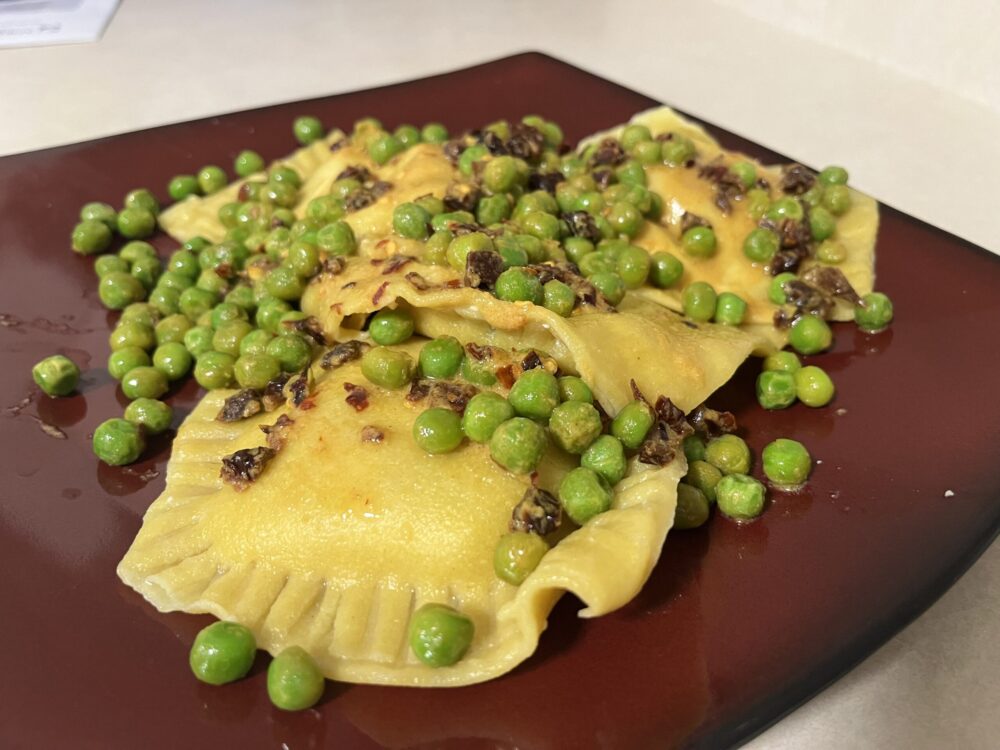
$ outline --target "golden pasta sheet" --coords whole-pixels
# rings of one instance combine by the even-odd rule
[[[728,291],[740,295],[748,304],[746,323],[771,325],[776,306],[768,300],[768,289],[772,278],[761,265],[753,263],[742,253],[743,240],[756,224],[747,211],[745,201],[733,201],[730,213],[724,213],[716,203],[715,187],[710,181],[699,176],[697,167],[655,165],[646,168],[648,186],[664,199],[664,212],[660,221],[649,221],[633,242],[652,252],[663,250],[670,252],[683,261],[686,273],[672,289],[662,290],[646,285],[633,292],[677,311],[682,310],[681,291],[692,281],[707,281],[719,292]],[[838,219],[832,241],[840,244],[846,258],[838,266],[861,296],[873,290],[875,245],[878,228],[878,207],[875,199],[851,189],[852,207]],[[699,166],[717,161],[725,166],[738,161],[751,161],[757,168],[757,174],[770,182],[772,197],[778,197],[781,167],[764,165],[748,156],[724,149],[702,128],[665,106],[635,115],[629,123],[647,126],[654,136],[672,133],[688,137],[697,148]],[[698,258],[685,253],[680,244],[684,215],[689,212],[709,222],[717,235],[717,250],[711,258]],[[621,135],[624,125],[586,138],[580,146]],[[833,314],[834,320],[851,320],[853,308],[839,299]],[[775,341],[782,339],[763,328],[752,329]],[[818,262],[811,259],[802,265],[803,271]]]
[[[413,421],[425,404],[408,404],[405,390],[390,391],[368,383],[355,360],[329,372],[314,366],[312,392],[299,408],[291,405],[235,423],[215,420],[229,391],[210,392],[183,423],[174,442],[164,493],[150,506],[137,537],[118,567],[118,576],[160,610],[205,613],[244,624],[254,632],[259,646],[275,654],[291,644],[306,648],[329,678],[344,681],[417,686],[456,686],[485,680],[506,672],[533,653],[553,604],[567,590],[586,603],[581,616],[598,616],[625,604],[638,592],[653,568],[673,519],[677,484],[686,469],[682,453],[664,468],[632,462],[627,476],[615,488],[612,508],[578,528],[563,520],[565,535],[518,588],[499,580],[491,562],[498,538],[507,531],[512,510],[533,480],[509,473],[492,461],[487,447],[467,441],[453,453],[431,456],[418,447],[411,436]],[[427,602],[447,603],[471,617],[476,633],[467,655],[454,666],[433,669],[416,660],[408,647],[407,630],[413,611]],[[221,457],[266,443],[260,425],[273,425],[283,414],[295,421],[283,431],[284,445],[254,482],[240,492],[220,479]],[[552,492],[576,460],[551,445],[538,470],[537,485]],[[346,402],[347,383],[366,387],[369,406],[360,412]],[[422,342],[416,338],[402,347],[415,356]]]
[[[611,414],[633,399],[630,383],[633,379],[644,393],[665,395],[686,412],[691,410],[727,381],[754,347],[755,339],[739,329],[709,324],[693,324],[665,308],[629,294],[616,313],[598,313],[579,309],[568,319],[530,302],[504,302],[484,291],[458,286],[456,272],[449,267],[387,261],[352,258],[341,274],[319,276],[307,289],[302,300],[303,311],[318,318],[329,335],[343,337],[357,334],[348,327],[361,325],[366,315],[385,306],[405,305],[412,311],[418,332],[428,336],[452,335],[464,343],[478,342],[510,349],[534,348],[552,356],[564,371],[577,373],[591,385],[597,398]]]

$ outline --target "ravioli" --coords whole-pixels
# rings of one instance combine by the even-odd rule
[[[138,536],[117,569],[120,577],[161,611],[205,612],[244,624],[254,632],[259,646],[275,654],[291,644],[305,648],[328,677],[344,681],[417,686],[455,686],[486,680],[508,671],[533,653],[551,607],[565,590],[585,602],[581,617],[599,616],[626,603],[638,592],[651,571],[673,519],[677,484],[687,468],[682,454],[663,468],[632,462],[627,476],[615,486],[613,506],[561,540],[518,588],[497,579],[492,568],[492,550],[531,479],[514,476],[493,463],[485,446],[467,443],[453,454],[428,455],[409,436],[416,413],[400,392],[369,385],[355,361],[330,372],[316,368],[308,409],[290,406],[234,424],[215,420],[229,391],[211,392],[183,423],[174,442],[164,492],[149,508]],[[432,669],[415,660],[406,643],[407,624],[414,610],[426,602],[449,603],[474,620],[476,636],[466,656],[454,666]],[[240,493],[219,478],[220,458],[235,451],[265,444],[259,426],[274,423],[283,414],[293,419],[283,446],[254,484]],[[574,460],[551,447],[538,470],[538,485],[553,491]],[[364,383],[370,394],[370,406],[360,413],[345,402],[345,383]],[[381,443],[362,440],[366,426],[382,433]],[[415,354],[421,342],[414,340],[402,347]]]
[[[549,353],[564,370],[577,373],[591,385],[598,400],[613,414],[633,399],[630,383],[633,379],[644,393],[666,394],[687,413],[728,380],[753,348],[756,340],[737,328],[686,322],[680,316],[646,300],[627,296],[616,314],[579,311],[567,319],[531,302],[504,302],[485,292],[457,285],[458,277],[450,267],[424,265],[414,262],[374,261],[351,259],[342,273],[318,277],[307,289],[302,300],[302,310],[320,320],[326,332],[335,338],[353,335],[348,325],[358,325],[365,315],[386,306],[406,304],[414,317],[417,330],[427,336],[453,335],[464,343],[473,341],[505,348],[535,348]]]
[[[659,222],[648,221],[633,242],[651,252],[666,250],[684,261],[685,274],[673,288],[664,291],[645,284],[633,293],[678,311],[682,310],[681,291],[692,281],[707,281],[718,291],[730,291],[742,297],[748,305],[745,321],[755,333],[780,344],[784,336],[773,330],[772,321],[777,307],[767,299],[771,278],[760,264],[750,262],[742,252],[743,239],[757,224],[749,215],[743,201],[734,201],[730,214],[724,214],[716,203],[713,183],[698,176],[698,169],[679,166],[653,165],[646,168],[648,187],[660,194],[664,202],[664,214]],[[878,225],[878,208],[875,200],[853,189],[851,209],[838,218],[833,241],[840,243],[846,258],[838,267],[860,296],[873,291],[875,248]],[[700,164],[717,160],[726,165],[739,161],[752,161],[757,167],[758,175],[765,177],[773,187],[781,180],[780,167],[763,165],[750,157],[724,149],[702,128],[667,107],[659,107],[635,115],[629,123],[647,126],[653,135],[676,133],[690,138],[697,148]],[[711,258],[690,257],[680,246],[681,224],[686,211],[701,217],[711,223],[717,238],[717,250]],[[831,318],[843,321],[853,319],[853,306],[837,299]],[[606,137],[620,136],[623,126],[587,138],[580,145],[581,149]],[[803,263],[802,271],[820,263],[811,258]]]

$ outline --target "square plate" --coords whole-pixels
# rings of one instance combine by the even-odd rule
[[[259,658],[249,679],[220,689],[193,680],[185,656],[194,636],[211,618],[157,613],[115,578],[115,566],[132,540],[147,506],[162,488],[170,439],[158,439],[143,462],[118,469],[98,463],[88,442],[96,426],[127,403],[104,368],[112,320],[97,298],[91,260],[70,253],[69,237],[79,206],[90,199],[116,203],[137,184],[163,188],[171,176],[211,163],[228,164],[242,147],[274,159],[294,149],[290,122],[304,112],[344,127],[369,114],[390,125],[439,119],[453,131],[537,112],[562,124],[570,141],[618,123],[656,102],[544,55],[529,53],[434,77],[366,91],[245,112],[0,159],[0,353],[0,407],[0,583],[5,677],[0,682],[0,738],[10,747],[546,747],[717,747],[745,741],[851,667],[920,613],[951,584],[995,537],[1000,519],[1000,405],[992,382],[1000,368],[1000,319],[991,300],[1000,286],[1000,260],[962,241],[884,206],[878,244],[878,286],[895,300],[896,322],[874,337],[839,323],[833,350],[818,359],[837,383],[838,395],[830,408],[765,412],[756,406],[752,383],[759,365],[750,361],[712,402],[734,411],[755,452],[780,435],[802,440],[818,460],[813,478],[800,494],[774,493],[764,517],[743,527],[716,516],[701,530],[671,534],[651,580],[630,606],[598,620],[581,622],[569,597],[556,608],[537,654],[508,676],[469,688],[426,690],[331,684],[317,709],[287,715],[270,707],[264,686],[265,657]],[[56,350],[72,357],[85,369],[80,395],[57,400],[42,396],[30,381],[30,365]],[[782,157],[709,125],[723,144],[769,161]],[[179,422],[200,396],[192,381],[170,396]],[[161,235],[154,241],[164,253],[176,245]]]

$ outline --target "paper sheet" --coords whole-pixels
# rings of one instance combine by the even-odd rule
[[[100,37],[118,6],[118,0],[0,0],[0,47],[38,46],[96,41]]]

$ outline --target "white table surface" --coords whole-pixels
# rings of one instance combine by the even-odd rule
[[[857,0],[811,4],[804,0],[762,0],[754,5],[754,19],[740,13],[738,2],[589,2],[582,0],[398,3],[385,0],[353,3],[173,0],[125,0],[100,43],[0,51],[0,154],[14,153],[235,110],[353,90],[456,68],[528,49],[544,51],[702,117],[807,163],[847,165],[854,185],[888,203],[1000,254],[1000,54],[993,38],[1000,15],[987,0],[960,0],[944,9],[926,0],[909,4],[903,27],[897,9]],[[872,748],[995,748],[1000,742],[1000,547],[995,545],[938,603],[856,669],[748,745],[753,750]]]

